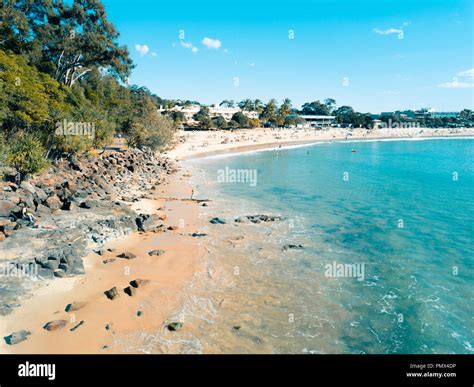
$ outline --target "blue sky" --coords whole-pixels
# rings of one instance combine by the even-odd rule
[[[474,53],[473,36],[474,2],[470,0],[275,0],[203,1],[119,0],[104,0],[108,16],[121,33],[120,42],[127,45],[136,65],[130,82],[147,87],[161,97],[197,100],[209,104],[229,99],[259,98],[263,100],[290,98],[296,107],[305,102],[329,97],[336,99],[338,105],[350,105],[359,111],[375,113],[400,109],[430,107],[442,112],[474,107]]]

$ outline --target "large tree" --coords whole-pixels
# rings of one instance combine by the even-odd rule
[[[105,9],[100,0],[74,0],[70,6],[59,0],[46,0],[42,1],[26,0],[3,0],[4,4],[1,10],[2,22],[0,28],[0,35],[4,37],[3,45],[14,52],[27,55],[32,63],[43,71],[47,72],[57,80],[71,87],[86,74],[95,69],[100,69],[123,81],[127,80],[133,66],[126,47],[118,44],[119,35],[113,24],[107,20]]]
[[[326,115],[324,116],[330,115],[330,111],[327,104],[321,103],[318,99],[318,101],[309,102],[302,105],[302,108],[301,113],[307,115]]]

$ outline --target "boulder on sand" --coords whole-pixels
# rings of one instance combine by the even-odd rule
[[[211,225],[212,224],[225,224],[227,223],[223,220],[217,217],[215,217],[210,220]]]
[[[118,255],[117,256],[117,257],[127,259],[132,259],[136,258],[136,255],[130,252],[124,252]]]
[[[136,291],[136,288],[132,287],[133,286],[129,286],[125,288],[124,287],[124,292],[131,297],[135,295]]]
[[[130,280],[130,285],[135,288],[144,287],[142,286],[146,285],[149,281],[145,279],[136,279],[131,281]]]
[[[166,326],[169,331],[176,331],[180,330],[183,326],[183,324],[179,322],[172,322]]]
[[[26,330],[22,330],[15,332],[3,338],[8,345],[14,345],[24,341],[27,340],[28,336],[31,335],[31,332]]]
[[[104,292],[108,299],[113,300],[118,297],[118,292],[116,287],[114,287]]]
[[[74,301],[66,306],[65,311],[68,312],[72,312],[77,311],[83,308],[87,303],[85,302],[80,302]]]
[[[56,331],[61,329],[64,328],[67,323],[67,320],[54,320],[47,323],[43,326],[44,329],[48,331]]]
[[[147,253],[149,254],[147,255],[152,256],[160,256],[164,254],[166,252],[163,250],[153,250]]]

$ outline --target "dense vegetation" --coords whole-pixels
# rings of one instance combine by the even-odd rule
[[[158,113],[158,107],[163,101],[145,88],[127,87],[126,82],[133,68],[127,48],[118,44],[118,33],[115,28],[107,19],[104,7],[99,0],[76,0],[68,5],[59,0],[40,1],[24,0],[3,0],[0,12],[0,102],[0,162],[17,169],[20,178],[38,172],[47,165],[49,160],[67,153],[76,153],[108,144],[115,134],[122,134],[132,146],[145,146],[155,149],[164,148],[172,139],[175,128],[174,122]],[[87,127],[89,132],[80,131]]]

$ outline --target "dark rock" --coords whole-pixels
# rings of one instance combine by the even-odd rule
[[[291,250],[300,250],[305,248],[301,245],[300,244],[296,245],[292,244],[289,244],[282,247],[283,252],[284,251]]]
[[[71,332],[75,331],[77,329],[85,323],[84,319],[83,321],[82,319],[80,322],[70,329]]]
[[[59,278],[63,278],[66,277],[66,272],[64,270],[60,269],[54,271],[54,276]]]
[[[48,331],[56,331],[61,329],[65,327],[67,323],[67,320],[54,320],[47,323],[42,328]]]
[[[133,286],[129,286],[125,288],[124,287],[124,292],[131,297],[135,295],[136,291],[136,288],[132,287]]]
[[[149,254],[147,255],[152,256],[160,256],[164,254],[166,252],[163,250],[153,250],[147,253]]]
[[[14,345],[24,341],[31,335],[31,332],[25,330],[21,330],[16,332],[15,332],[3,338],[8,345]]]
[[[74,301],[66,306],[65,311],[68,312],[72,312],[77,311],[81,309],[88,304],[85,302],[80,302]]]
[[[194,237],[203,237],[208,235],[205,233],[192,233],[191,236]]]
[[[118,255],[117,256],[117,257],[127,259],[132,259],[136,258],[136,255],[130,252],[124,252]]]
[[[152,216],[148,214],[140,214],[135,220],[138,230],[138,231],[145,232],[154,225],[154,220]]]
[[[235,219],[235,222],[241,223],[246,221],[247,220],[251,222],[251,223],[272,222],[284,220],[286,218],[279,216],[258,215],[246,215],[248,216],[240,217]]]
[[[119,295],[116,287],[114,287],[104,292],[108,299],[113,300],[119,296],[117,295]]]
[[[89,199],[91,200],[87,200],[80,203],[80,207],[85,209],[89,209],[94,208],[98,206],[98,201],[94,199]]]
[[[130,285],[135,288],[137,288],[145,286],[149,281],[145,279],[137,279],[130,281]]]
[[[179,322],[173,322],[167,325],[167,329],[170,331],[176,331],[180,330],[183,326],[183,324]]]
[[[223,220],[217,217],[213,218],[210,221],[211,224],[225,224],[227,223]]]
[[[74,209],[74,202],[70,200],[65,200],[63,203],[62,207],[61,209],[66,211],[70,211]]]

